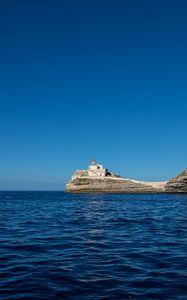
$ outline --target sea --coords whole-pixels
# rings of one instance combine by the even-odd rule
[[[23,300],[40,299],[105,300],[136,299],[141,300],[168,299],[187,300],[187,194],[145,194],[140,195],[132,194],[70,194],[62,192],[17,192],[8,192],[0,192],[0,299],[7,300]]]

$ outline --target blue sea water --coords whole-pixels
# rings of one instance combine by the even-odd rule
[[[170,300],[174,299],[187,300],[187,195],[116,195],[68,194],[61,192],[0,192],[0,299],[18,300],[43,299],[103,300],[112,299],[127,299],[150,300],[159,299]]]

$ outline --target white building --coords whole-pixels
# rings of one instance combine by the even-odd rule
[[[103,176],[101,177],[106,176],[107,172],[107,169],[102,166],[104,165],[97,164],[95,160],[92,160],[90,166],[89,164],[88,172],[88,176],[94,177]]]
[[[103,177],[107,176],[108,171],[107,170],[107,169],[102,166],[104,165],[97,164],[95,160],[92,160],[88,168],[88,170],[75,170],[77,171],[73,174],[72,179],[73,180],[77,178],[84,177]]]

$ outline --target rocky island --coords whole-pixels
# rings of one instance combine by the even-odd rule
[[[98,193],[102,192],[103,193],[187,193],[187,169],[182,173],[175,178],[168,181],[160,182],[151,182],[141,181],[125,178],[110,172],[106,168],[92,160],[87,170],[77,170],[73,175],[71,180],[67,183],[66,188],[66,192],[82,193],[89,192]]]

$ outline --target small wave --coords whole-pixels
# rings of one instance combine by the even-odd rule
[[[187,235],[185,227],[187,195],[178,196],[174,195],[82,195],[47,192],[5,192],[0,194],[0,228],[1,232],[0,241],[0,299],[7,300],[51,299],[59,300],[63,299],[80,300],[122,300],[126,299],[149,300],[159,299],[168,300],[186,300],[187,291],[186,286],[186,269],[187,265],[186,254],[186,245]]]

